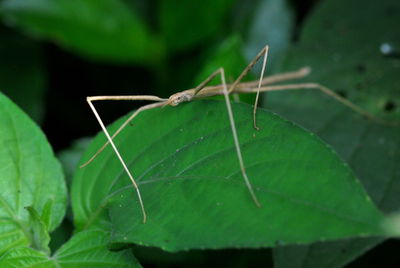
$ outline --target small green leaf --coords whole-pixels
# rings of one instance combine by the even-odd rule
[[[26,207],[30,215],[30,227],[32,235],[32,238],[31,247],[39,251],[41,251],[48,254],[50,253],[49,245],[50,239],[47,226],[34,208],[30,206]]]
[[[277,244],[303,243],[354,236],[376,235],[381,233],[379,223],[382,217],[348,167],[331,149],[309,132],[264,110],[258,112],[259,131],[254,130],[251,121],[252,107],[244,104],[233,104],[245,164],[250,179],[263,208],[257,208],[251,199],[240,172],[224,101],[199,101],[175,107],[167,107],[144,112],[114,140],[138,182],[148,214],[148,222],[143,224],[137,197],[131,184],[111,148],[107,148],[89,165],[77,172],[72,184],[72,205],[75,217],[75,225],[80,230],[96,226],[109,229],[111,219],[114,243],[134,243],[162,248],[171,251],[200,248],[252,247],[273,246]],[[94,154],[106,140],[102,133],[92,143],[83,157],[82,162]],[[111,127],[111,133],[120,125],[119,121]]]
[[[53,268],[57,266],[54,261],[50,260],[46,254],[40,251],[27,247],[16,247],[8,251],[4,254],[0,256],[0,265],[5,268],[9,268],[22,267],[20,268],[29,267]]]
[[[0,194],[0,215],[1,219],[0,226],[0,253],[10,248],[20,246],[27,246],[31,244],[37,244],[46,243],[46,241],[35,241],[31,234],[42,236],[30,224],[30,216],[25,207],[33,207],[39,215],[43,215],[49,232],[54,230],[64,217],[66,206],[66,189],[60,165],[54,156],[44,135],[31,119],[6,97],[0,93],[0,186],[2,190]],[[52,205],[50,214],[48,205],[50,201]]]
[[[197,1],[195,5],[191,0],[162,0],[160,4],[161,5],[159,13],[160,21],[160,26],[162,37],[167,46],[170,51],[177,51],[187,49],[218,35],[226,24],[229,13],[235,1],[233,0],[209,0]]]
[[[48,229],[50,225],[51,221],[51,214],[53,206],[53,202],[50,200],[48,200],[44,206],[42,210],[42,215],[41,213],[40,219],[42,220],[46,227]],[[34,209],[33,207],[32,209]]]
[[[34,34],[51,40],[67,48],[89,57],[97,59],[119,62],[135,62],[146,63],[158,61],[163,53],[160,44],[150,32],[133,9],[129,9],[121,0],[82,0],[78,2],[67,0],[5,0],[0,3],[0,12],[7,21]]]
[[[23,268],[34,267],[51,267],[70,268],[91,267],[95,268],[120,267],[132,268],[141,267],[129,250],[118,252],[111,252],[106,247],[108,235],[106,232],[98,230],[91,230],[74,235],[69,241],[56,252],[54,256],[50,257],[43,253],[27,247],[21,247],[10,250],[5,254],[0,257],[0,267],[19,267]]]

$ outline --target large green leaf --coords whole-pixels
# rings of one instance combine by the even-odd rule
[[[150,33],[146,26],[137,15],[120,0],[83,0],[79,1],[61,0],[5,0],[0,3],[0,12],[8,22],[16,25],[36,35],[47,38],[65,47],[92,58],[112,61],[125,62],[135,61],[136,62],[145,63],[157,61],[163,52],[159,43]]]
[[[41,245],[43,241],[36,241],[37,237],[42,237],[43,227],[37,229],[39,216],[48,231],[52,231],[61,221],[64,216],[66,208],[66,189],[60,165],[56,159],[44,135],[31,119],[6,97],[0,93],[0,186],[2,190],[0,194],[0,254],[10,248],[18,246]],[[27,207],[36,210],[38,217],[30,217]]]
[[[308,80],[320,83],[332,88],[352,101],[380,117],[388,120],[400,122],[400,111],[398,107],[400,99],[398,88],[399,80],[400,62],[398,58],[383,55],[379,49],[382,44],[391,44],[400,42],[399,31],[389,29],[395,28],[399,20],[399,14],[392,11],[400,9],[400,1],[323,1],[306,22],[300,44],[292,49],[286,60],[285,69],[292,70],[305,65],[311,65],[313,72]],[[320,93],[312,92],[283,92],[269,94],[265,105],[288,118],[305,126],[320,136],[335,148],[338,152],[350,165],[362,181],[374,201],[384,212],[391,212],[400,208],[399,151],[399,142],[400,128],[387,126],[363,119],[358,115]],[[322,244],[318,243],[308,247],[295,247],[276,249],[276,267],[295,267],[292,263],[296,263],[301,267],[341,267],[377,244],[383,239],[359,239]]]
[[[100,267],[141,267],[132,254],[127,250],[120,252],[111,252],[106,247],[108,236],[106,232],[98,230],[91,230],[76,234],[51,257],[50,257],[43,253],[28,247],[19,247],[11,249],[7,253],[0,257],[0,266],[5,268],[8,267],[55,267],[68,267],[70,268],[91,267],[95,268]]]
[[[116,243],[132,243],[160,247],[169,251],[174,251],[195,248],[256,247],[280,244],[302,243],[353,236],[377,235],[381,232],[378,223],[382,217],[348,167],[331,149],[310,133],[289,122],[263,110],[258,113],[259,132],[254,130],[251,123],[251,106],[243,104],[233,104],[244,159],[250,179],[262,204],[262,209],[255,206],[243,181],[234,147],[225,105],[219,101],[200,101],[176,107],[168,107],[144,112],[119,135],[115,142],[140,185],[144,203],[148,213],[148,222],[143,224],[137,197],[127,176],[110,148],[101,153],[90,165],[77,171],[72,187],[72,201],[76,227],[80,230],[91,227],[112,228],[113,234],[112,241]],[[82,161],[87,159],[106,141],[102,133],[90,145]],[[111,133],[122,123],[119,121],[111,127]]]

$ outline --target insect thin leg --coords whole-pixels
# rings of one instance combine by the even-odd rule
[[[259,90],[262,92],[270,91],[293,90],[315,89],[319,90],[323,93],[331,97],[335,100],[354,111],[359,114],[371,120],[385,125],[398,126],[400,125],[400,122],[393,121],[389,121],[379,118],[365,110],[364,109],[336,93],[332,90],[326,87],[316,83],[299,83],[297,84],[292,84],[274,85],[262,87]],[[242,93],[246,93],[255,92],[255,89],[248,91],[242,91]]]
[[[240,82],[248,73],[254,66],[263,55],[268,51],[269,47],[268,45],[264,47],[256,56],[246,67],[235,81],[230,86],[228,90],[228,93],[232,93],[237,86]]]
[[[143,217],[143,223],[145,223],[147,218],[144,206],[139,188],[131,173],[128,168],[120,154],[110,135],[105,126],[99,115],[92,102],[92,97],[87,97],[87,101],[95,116],[101,127],[107,138],[113,149],[124,169],[128,175],[132,183],[136,190],[139,201],[140,204]]]
[[[267,46],[266,45],[264,52],[264,57],[261,74],[260,75],[259,83],[258,84],[256,96],[253,111],[253,125],[256,130],[259,130],[256,123],[256,114],[258,102],[260,91],[261,86],[263,79],[264,74],[266,65],[267,64],[267,60],[269,47]]]
[[[143,106],[139,108],[121,125],[111,137],[112,140],[132,121],[140,112],[158,107],[162,106],[164,102],[156,102],[158,103],[154,103]],[[80,166],[80,168],[82,168],[86,166],[92,162],[110,143],[108,139],[103,145],[90,159]]]
[[[232,110],[231,105],[229,98],[229,94],[227,89],[224,70],[225,69],[221,68],[219,70],[223,87],[224,97],[226,104],[230,123],[233,137],[236,150],[239,163],[241,170],[242,175],[246,185],[253,200],[257,207],[261,207],[261,205],[256,195],[248,177],[246,171],[241,151],[237,133],[235,124]]]
[[[243,79],[259,60],[264,54],[264,60],[261,75],[258,84],[258,88],[260,88],[262,83],[264,73],[268,54],[269,47],[268,45],[263,48],[242,72],[236,80],[232,83],[227,91],[229,92],[227,93],[232,93],[239,84],[242,79]],[[259,96],[259,92],[257,92],[253,111],[253,124],[255,129],[259,130],[259,129],[256,124],[256,112]]]
[[[193,95],[195,95],[201,91],[210,81],[218,75],[221,74],[221,70],[219,69],[215,71],[210,75],[194,89],[195,94]]]

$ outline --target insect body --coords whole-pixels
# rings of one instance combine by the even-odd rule
[[[314,83],[307,83],[287,84],[273,85],[276,83],[304,77],[310,73],[310,68],[306,67],[293,72],[282,73],[263,78],[268,54],[268,46],[265,46],[232,84],[226,84],[224,69],[220,68],[213,73],[196,88],[186,90],[173,94],[167,99],[149,95],[123,96],[95,96],[87,97],[87,101],[94,114],[107,138],[107,142],[85,163],[81,167],[88,165],[104,148],[110,144],[133,185],[136,190],[143,216],[143,222],[146,222],[146,212],[139,188],[131,172],[128,168],[113,140],[140,112],[158,107],[162,107],[167,105],[176,106],[182,103],[217,95],[224,95],[237,156],[242,176],[252,199],[256,206],[260,207],[261,205],[253,189],[251,182],[247,175],[236,130],[234,118],[229,98],[229,93],[257,93],[253,113],[253,120],[254,128],[258,129],[256,122],[256,112],[259,93],[266,91],[309,89],[316,89],[332,97],[346,106],[359,113],[371,119],[376,119],[375,117],[333,91],[321,85]],[[92,102],[101,100],[140,100],[153,101],[153,103],[142,106],[133,113],[128,118],[117,130],[113,135],[110,135]],[[240,82],[243,78],[263,55],[264,57],[260,79],[256,81],[246,82]],[[221,85],[215,86],[207,86],[208,83],[218,75],[221,77]]]

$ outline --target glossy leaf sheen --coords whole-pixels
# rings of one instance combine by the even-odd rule
[[[106,232],[98,230],[90,230],[75,235],[52,256],[51,258],[44,254],[31,248],[25,247],[14,248],[2,256],[0,258],[0,266],[3,267],[58,267],[62,268],[67,267],[71,268],[90,267],[96,268],[100,267],[141,267],[131,253],[127,250],[120,252],[112,252],[107,249],[106,244],[108,239],[108,235]]]
[[[26,207],[31,206],[46,220],[46,226],[50,232],[59,224],[64,216],[66,208],[66,189],[60,165],[56,159],[44,135],[31,119],[6,97],[0,93],[0,189],[2,189],[0,193],[0,253],[14,246],[26,246],[32,243],[35,236],[40,234],[35,234],[34,224],[31,225],[29,214]],[[41,241],[36,241],[39,245]]]
[[[103,152],[91,165],[77,171],[72,188],[72,199],[76,228],[81,229],[97,226],[104,228],[112,228],[112,243],[132,243],[160,247],[169,251],[197,248],[253,247],[272,246],[278,244],[299,243],[353,236],[376,234],[380,232],[377,224],[381,219],[381,215],[345,163],[341,161],[331,149],[310,133],[289,122],[263,110],[259,110],[258,123],[261,128],[258,132],[253,129],[251,122],[251,105],[233,104],[244,159],[250,179],[263,207],[258,209],[251,199],[241,175],[231,133],[224,102],[214,101],[198,101],[176,107],[170,107],[144,112],[116,140],[117,145],[139,183],[148,216],[148,222],[143,224],[137,198],[130,182],[110,148]],[[106,139],[102,133],[90,146],[82,159],[88,159]],[[112,126],[114,130],[121,121]]]
[[[396,44],[400,41],[398,31],[388,31],[399,22],[399,13],[392,12],[400,8],[399,1],[394,0],[377,2],[373,1],[341,1],[330,0],[321,2],[306,22],[299,46],[293,47],[285,63],[285,71],[294,70],[305,65],[310,65],[313,71],[308,80],[320,83],[342,93],[350,100],[380,117],[400,122],[400,109],[386,110],[385,105],[390,102],[398,105],[400,98],[398,88],[400,67],[398,58],[383,55],[379,49],[382,44],[387,43]],[[400,206],[399,194],[400,190],[399,142],[400,128],[388,126],[369,121],[320,93],[307,91],[309,92],[285,92],[268,94],[266,106],[313,131],[334,147],[342,158],[346,160],[358,176],[377,205],[385,212],[392,212],[398,210]],[[290,267],[342,267],[354,259],[381,242],[384,238],[367,238],[332,242],[323,244],[319,243],[304,247],[277,248],[275,252],[275,266],[279,268]],[[362,5],[362,12],[353,12]],[[339,20],[336,14],[341,14]]]

